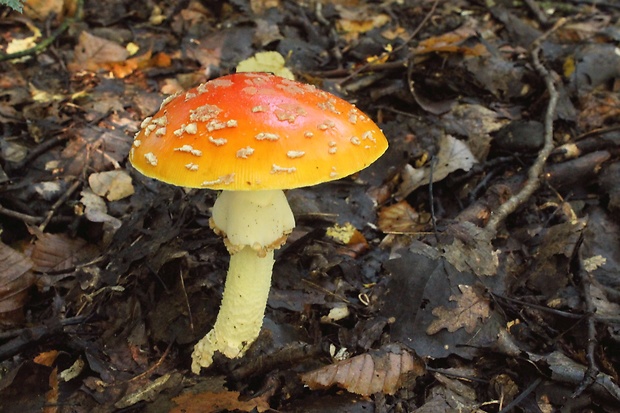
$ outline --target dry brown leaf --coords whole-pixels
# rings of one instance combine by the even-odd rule
[[[71,238],[64,234],[55,234],[43,233],[37,235],[37,240],[32,251],[31,257],[37,271],[41,272],[58,271],[66,270],[93,257],[97,252],[97,248],[78,238]]]
[[[620,98],[617,92],[608,92],[598,91],[600,92],[587,94],[580,98],[581,109],[579,113],[578,123],[581,130],[590,130],[598,128],[620,117]]]
[[[490,316],[490,311],[489,302],[475,287],[468,285],[459,285],[461,295],[450,295],[450,301],[455,301],[457,304],[456,308],[446,308],[442,306],[437,307],[432,310],[432,314],[438,318],[429,325],[426,331],[430,335],[435,334],[445,327],[450,333],[455,331],[462,327],[469,333],[473,333],[478,325],[478,319],[484,320]]]
[[[377,224],[379,229],[385,233],[411,233],[423,231],[426,227],[429,221],[428,214],[419,214],[407,201],[403,200],[392,205],[381,208],[378,214],[378,220]]]
[[[281,7],[280,0],[250,0],[250,5],[253,12],[258,15],[262,15],[265,11],[271,8],[277,8]]]
[[[80,175],[87,166],[91,167],[94,172],[98,172],[111,169],[121,169],[121,162],[126,156],[131,146],[131,138],[118,128],[113,130],[95,127],[85,127],[77,130],[74,136],[62,152],[61,156],[64,161],[62,168],[63,175]]]
[[[99,37],[93,35],[85,31],[80,34],[78,43],[75,48],[74,61],[68,64],[69,69],[73,71],[88,70],[95,71],[101,68],[104,64],[116,62],[123,62],[128,58],[129,54],[126,48],[112,41]]]
[[[29,295],[28,290],[32,285],[34,281],[34,277],[31,271],[33,264],[30,258],[6,245],[0,242],[0,324],[12,324],[20,320],[22,316],[21,309],[24,305]]]
[[[488,55],[489,53],[485,46],[481,43],[477,43],[472,47],[463,45],[467,39],[478,35],[475,30],[469,27],[461,27],[454,31],[420,41],[418,45],[414,50],[415,54],[418,55],[436,52],[461,53],[470,56],[477,56]]]
[[[58,371],[58,367],[54,367],[50,374],[48,381],[49,386],[49,390],[45,394],[45,398],[46,406],[42,408],[42,413],[57,413],[59,410],[58,400],[59,398],[59,388]]]
[[[26,0],[24,3],[24,14],[29,18],[41,21],[47,20],[50,16],[56,16],[57,20],[58,20],[63,16],[64,0]]]
[[[496,274],[499,264],[499,252],[493,246],[491,234],[483,229],[470,222],[453,223],[447,227],[446,233],[454,236],[453,241],[448,244],[442,244],[441,247],[442,254],[447,260],[451,264],[460,272],[465,272],[469,271],[478,276],[492,276]]]
[[[338,31],[351,35],[356,35],[367,32],[375,28],[378,28],[383,26],[390,22],[390,17],[386,14],[373,12],[367,7],[359,7],[353,8],[337,7],[341,18],[337,22]]]
[[[270,407],[266,400],[257,397],[246,401],[239,401],[240,393],[235,391],[225,391],[223,392],[206,392],[197,394],[187,393],[172,399],[178,405],[170,411],[173,413],[213,413],[225,410],[237,410],[249,412],[255,409],[259,412],[264,412],[270,409]]]
[[[301,375],[301,380],[312,389],[324,389],[336,385],[343,388],[352,393],[368,396],[380,392],[387,394],[393,394],[405,384],[407,380],[424,374],[425,368],[423,361],[412,352],[399,347],[374,351],[351,358]]]
[[[53,350],[41,353],[34,358],[33,360],[35,363],[50,367],[53,365],[59,354],[60,354],[58,350]]]

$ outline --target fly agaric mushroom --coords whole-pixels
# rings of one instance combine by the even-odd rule
[[[241,357],[259,335],[268,298],[274,261],[274,250],[282,246],[296,222],[282,190],[312,185],[345,177],[366,167],[383,154],[388,145],[385,136],[375,123],[354,106],[339,98],[312,86],[265,73],[237,73],[212,80],[186,92],[166,99],[157,113],[143,121],[130,150],[129,158],[134,167],[146,176],[177,186],[222,190],[212,208],[211,228],[223,237],[231,257],[220,311],[212,330],[196,344],[192,356],[192,371],[199,374],[201,367],[209,367],[217,350],[229,358]]]

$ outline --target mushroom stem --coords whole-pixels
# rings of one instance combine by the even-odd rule
[[[223,236],[231,257],[220,311],[213,329],[196,344],[192,356],[192,372],[199,374],[201,367],[210,367],[213,355],[217,350],[229,358],[241,357],[259,335],[268,298],[274,261],[274,250],[282,245],[295,225],[294,217],[287,200],[282,190],[264,190],[262,191],[223,191],[218,197],[213,207],[213,215],[210,223],[215,232]]]
[[[265,257],[259,257],[253,249],[247,246],[231,256],[221,307],[214,327],[207,335],[196,344],[192,356],[192,372],[199,374],[201,367],[211,366],[213,354],[218,351],[230,359],[242,356],[247,348],[253,343],[259,334],[262,324],[270,288],[272,270],[274,262],[274,250],[267,251]]]

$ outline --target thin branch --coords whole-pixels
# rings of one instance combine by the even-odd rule
[[[578,250],[579,272],[579,282],[584,301],[586,314],[588,314],[587,320],[587,342],[586,351],[587,369],[581,382],[571,397],[576,398],[580,396],[583,392],[595,382],[596,378],[600,371],[596,362],[595,355],[597,345],[595,319],[593,316],[596,311],[596,307],[593,301],[590,289],[591,283],[591,273],[584,268],[581,245]]]
[[[495,234],[500,224],[512,213],[525,203],[540,186],[541,182],[541,176],[546,161],[554,147],[553,142],[553,121],[558,101],[559,95],[555,86],[553,74],[547,70],[540,60],[540,51],[541,43],[551,34],[562,26],[567,21],[562,17],[553,27],[534,42],[532,52],[533,66],[544,79],[549,95],[549,100],[544,121],[544,145],[539,154],[535,162],[528,171],[528,180],[521,190],[507,201],[491,213],[491,217],[487,223],[485,229]]]

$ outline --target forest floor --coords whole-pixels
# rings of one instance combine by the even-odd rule
[[[7,412],[420,412],[620,412],[620,7],[616,1],[346,0],[297,2],[284,0],[154,1],[27,0],[22,13],[1,8],[0,71],[0,411]],[[178,188],[143,177],[126,159],[142,120],[156,112],[165,97],[234,71],[240,62],[264,51],[278,51],[295,77],[354,103],[382,128],[391,146],[379,160],[357,175],[317,186],[286,191],[298,226],[278,252],[262,333],[243,358],[229,360],[217,354],[213,365],[197,375],[190,372],[192,346],[211,329],[219,308],[229,256],[222,241],[208,226],[216,191]]]

